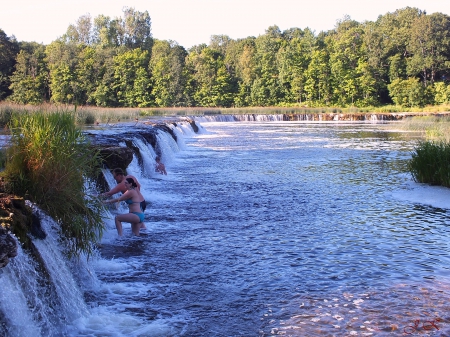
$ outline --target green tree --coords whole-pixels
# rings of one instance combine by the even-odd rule
[[[10,77],[14,71],[14,67],[16,63],[16,57],[19,52],[19,45],[14,37],[8,37],[4,31],[0,29],[0,100],[4,99],[12,93],[10,87],[11,83],[10,81]]]
[[[123,20],[124,34],[124,43],[127,47],[132,49],[139,48],[150,51],[153,43],[151,31],[151,21],[149,13],[147,11],[141,12],[129,7],[125,7],[123,10],[124,16]]]
[[[183,89],[185,81],[183,74],[183,71],[185,60],[187,53],[184,48],[173,42],[156,40],[152,49],[152,56],[150,62],[150,68],[152,83],[152,92],[156,105],[163,107],[184,105],[184,98]]]
[[[93,103],[95,102],[94,93],[98,87],[100,69],[97,68],[96,57],[96,49],[91,46],[86,46],[80,50],[78,56],[78,61],[75,70],[77,79],[80,86],[79,91],[79,104]]]
[[[251,95],[252,105],[263,106],[271,106],[276,105],[283,100],[281,88],[279,84],[279,72],[276,55],[282,43],[282,35],[278,26],[272,26],[267,29],[265,34],[260,36],[255,40],[256,50],[255,58],[256,60],[256,78],[251,87]]]
[[[63,36],[63,40],[67,43],[78,43],[87,45],[91,44],[92,40],[92,20],[90,14],[87,14],[82,16],[77,20],[76,24],[70,24],[66,31],[65,35]]]
[[[189,54],[187,60],[188,66],[191,71],[192,80],[190,84],[194,86],[193,98],[196,103],[201,106],[212,107],[228,107],[232,105],[233,101],[234,88],[232,78],[227,70],[224,62],[224,58],[220,53],[209,48],[210,47],[204,47],[199,54],[196,50],[192,50]]]
[[[278,52],[277,59],[279,70],[279,82],[285,91],[285,103],[302,103],[305,93],[306,71],[311,60],[311,56],[316,47],[315,44],[315,38],[312,32],[308,29],[304,31],[299,30],[284,32],[283,35],[287,38]]]
[[[33,43],[22,44],[22,48],[17,57],[16,69],[10,79],[11,83],[10,89],[14,92],[9,98],[13,102],[24,104],[38,104],[48,99],[48,89],[49,73],[47,65],[45,61],[45,46],[41,44]]]
[[[62,39],[53,42],[46,47],[47,60],[50,73],[50,81],[51,99],[53,102],[62,103],[81,104],[83,99],[82,90],[82,84],[78,78],[77,68],[79,61],[79,53],[83,46],[75,43],[65,43]]]
[[[117,54],[118,48],[98,46],[100,47],[95,49],[94,64],[94,68],[96,80],[95,89],[88,98],[88,103],[93,103],[98,106],[108,107],[115,107],[119,105],[116,93],[114,88],[115,80],[115,57]]]
[[[329,105],[331,102],[332,93],[331,80],[331,70],[329,64],[329,55],[325,49],[314,50],[311,56],[311,60],[306,71],[306,79],[304,87],[306,98],[309,106],[324,105]]]
[[[149,62],[149,52],[138,48],[136,49],[127,51],[114,57],[114,82],[113,87],[117,95],[117,99],[120,105],[128,107],[144,107],[152,105],[151,92],[151,85],[148,68]]]
[[[229,45],[234,42],[233,41],[229,36],[225,35],[212,35],[210,38],[210,42],[208,46],[210,48],[219,52],[223,55],[225,56],[228,50]]]
[[[350,19],[350,17],[346,17],[337,24],[334,34],[330,35],[330,62],[332,75],[333,91],[334,100],[338,105],[345,106],[354,105],[356,100],[359,98],[358,93],[359,89],[358,84],[358,75],[356,70],[359,60],[362,56],[361,47],[363,42],[362,38],[363,30],[359,23]]]
[[[435,82],[434,85],[434,90],[435,94],[434,101],[435,104],[446,104],[450,103],[450,85],[447,85],[443,82]]]
[[[420,82],[418,78],[410,78],[406,80],[398,79],[393,81],[388,86],[392,100],[398,105],[410,107],[417,106],[422,106],[426,104],[426,92],[423,85]]]
[[[450,17],[444,14],[439,13],[435,13],[431,15],[423,15],[415,19],[411,28],[411,37],[408,45],[411,56],[408,60],[407,65],[407,69],[408,75],[413,76],[421,75],[425,88],[429,83],[432,84],[436,79],[437,74],[444,71],[448,71],[450,56]]]
[[[255,56],[256,52],[255,42],[255,38],[251,37],[245,39],[241,39],[237,41],[230,41],[227,45],[225,57],[225,65],[231,76],[233,83],[236,83],[236,93],[234,96],[234,105],[239,107],[251,105],[251,96],[250,98],[252,84],[256,77],[256,60]]]
[[[109,16],[99,15],[94,19],[93,26],[92,39],[93,43],[101,47],[108,47],[106,48],[117,47],[123,45],[124,35],[123,29],[120,18],[111,19]]]

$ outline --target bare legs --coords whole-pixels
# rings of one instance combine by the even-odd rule
[[[127,214],[122,214],[115,216],[115,223],[118,233],[119,236],[122,236],[123,232],[122,231],[122,222],[126,222],[131,223],[132,232],[137,236],[140,236],[139,231],[142,226],[146,227],[145,226],[142,222],[141,224],[139,217],[135,214],[131,213],[125,213]]]

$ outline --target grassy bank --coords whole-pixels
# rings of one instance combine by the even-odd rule
[[[434,141],[421,141],[415,148],[408,166],[413,178],[418,182],[434,185],[439,185],[447,187],[450,187],[450,143],[441,141],[436,142]]]
[[[417,116],[403,120],[400,124],[395,126],[405,130],[410,131],[414,131],[422,134],[423,138],[430,141],[446,142],[450,142],[450,115],[443,115],[441,116],[432,115],[428,116]]]
[[[103,205],[95,198],[88,197],[86,189],[86,178],[95,176],[100,163],[99,155],[91,150],[82,132],[75,124],[75,119],[72,113],[62,112],[34,111],[36,113],[12,113],[8,128],[11,134],[11,146],[6,150],[5,169],[1,174],[5,182],[4,187],[7,192],[15,195],[22,196],[34,202],[60,224],[62,237],[67,244],[69,255],[77,255],[83,252],[88,254],[92,253],[94,245],[101,235],[103,228]]]
[[[2,102],[0,105],[0,126],[7,126],[13,114],[20,115],[32,114],[41,112],[50,113],[70,113],[74,118],[74,122],[78,125],[91,125],[97,123],[110,123],[112,124],[125,121],[133,121],[143,115],[142,109],[136,108],[110,108],[88,107],[76,107],[72,105],[55,105],[51,104],[35,105],[21,105]]]
[[[311,114],[334,113],[350,114],[363,113],[427,113],[441,113],[450,111],[450,105],[431,106],[422,108],[406,108],[399,106],[389,106],[360,108],[352,107],[348,108],[332,107],[312,108],[300,106],[284,107],[256,107],[234,108],[207,108],[203,107],[183,108],[108,108],[85,106],[60,105],[46,104],[37,106],[29,105],[20,105],[4,102],[0,102],[0,125],[5,126],[8,122],[12,113],[24,113],[41,111],[54,112],[71,112],[74,114],[76,123],[80,125],[88,125],[98,123],[110,123],[112,124],[120,122],[133,121],[142,117],[159,117],[207,115],[229,115],[258,114],[262,115],[269,114]]]
[[[415,181],[429,184],[450,187],[450,115],[444,115],[438,116],[434,115],[427,116],[418,116],[406,119],[395,125],[403,130],[416,132],[422,135],[422,139],[414,148],[411,155],[412,157],[408,164],[408,168]]]

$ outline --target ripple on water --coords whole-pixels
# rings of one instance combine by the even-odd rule
[[[409,335],[425,336],[450,336],[450,282],[430,281],[421,284],[413,284],[399,283],[385,289],[362,292],[341,289],[337,292],[330,292],[328,297],[300,295],[277,313],[268,311],[263,320],[268,322],[261,333],[262,336],[278,335],[291,336],[401,336]]]

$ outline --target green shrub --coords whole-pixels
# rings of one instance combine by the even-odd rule
[[[435,185],[440,185],[450,187],[450,143],[442,141],[437,142],[431,141],[421,141],[415,148],[410,161],[408,167],[415,181]]]
[[[76,121],[78,125],[91,125],[95,123],[96,118],[93,112],[89,111],[78,111],[77,113],[76,111],[77,117],[77,121]]]
[[[102,219],[103,206],[99,200],[87,196],[85,182],[87,177],[93,177],[99,166],[100,160],[98,154],[91,150],[81,130],[76,127],[74,114],[67,112],[36,112],[32,113],[13,115],[10,123],[11,137],[11,145],[7,150],[7,158],[4,172],[5,186],[8,192],[27,197],[38,205],[60,224],[62,236],[68,244],[68,255],[78,254],[84,251],[89,257],[96,242],[101,236],[104,227]]]

